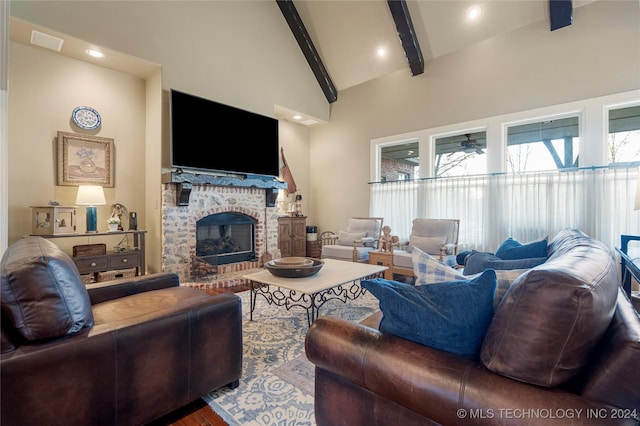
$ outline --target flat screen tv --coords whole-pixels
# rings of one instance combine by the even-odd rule
[[[265,116],[171,89],[170,113],[171,119],[171,166],[176,169],[210,172],[221,172],[227,174],[252,175],[274,177],[279,175],[279,155],[278,120]]]

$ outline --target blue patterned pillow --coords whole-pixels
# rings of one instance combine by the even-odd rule
[[[379,278],[362,281],[361,285],[372,293],[378,299],[383,316],[380,325],[380,331],[398,336],[405,339],[471,359],[478,359],[484,337],[494,313],[493,302],[497,283],[495,270],[488,270],[474,279],[448,282],[419,286],[415,286]]]
[[[543,239],[523,244],[511,238],[509,238],[503,242],[494,255],[504,260],[511,260],[533,258],[547,257],[547,252],[548,238],[546,237]]]
[[[529,269],[545,263],[547,259],[546,257],[530,258],[506,260],[500,258],[489,253],[479,252],[474,252],[467,257],[464,270],[464,276],[473,275],[482,272],[488,269],[499,270],[524,269]]]

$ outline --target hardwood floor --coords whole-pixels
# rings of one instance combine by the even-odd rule
[[[190,404],[172,412],[161,418],[153,422],[148,424],[148,426],[228,426],[228,424],[209,407],[202,399],[198,399]],[[227,292],[233,292],[235,293],[245,291],[249,289],[248,285],[210,290],[205,291],[210,294],[215,294]]]

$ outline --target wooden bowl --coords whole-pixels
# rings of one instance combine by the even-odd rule
[[[312,264],[295,265],[291,266],[283,265],[277,265],[274,260],[267,262],[265,266],[269,272],[276,276],[287,278],[298,278],[311,276],[317,273],[321,269],[324,264],[323,260],[309,258]]]

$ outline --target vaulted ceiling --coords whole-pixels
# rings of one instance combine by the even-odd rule
[[[295,35],[295,29],[286,14],[297,14],[296,26],[306,35],[296,37],[303,51],[310,48],[314,53],[306,56],[312,68],[319,67],[320,72],[313,70],[330,103],[336,100],[330,97],[340,91],[393,72],[404,70],[413,75],[419,74],[409,61],[415,53],[407,48],[399,22],[406,18],[411,25],[413,31],[411,43],[418,47],[426,69],[432,60],[496,36],[542,20],[549,20],[549,29],[553,29],[551,17],[559,17],[559,23],[554,22],[555,28],[561,28],[572,15],[572,10],[595,0],[542,0],[392,0],[340,0],[276,0]],[[468,19],[467,14],[471,6],[480,7],[480,14],[476,20]],[[385,56],[379,56],[376,52],[381,48],[385,49]]]

